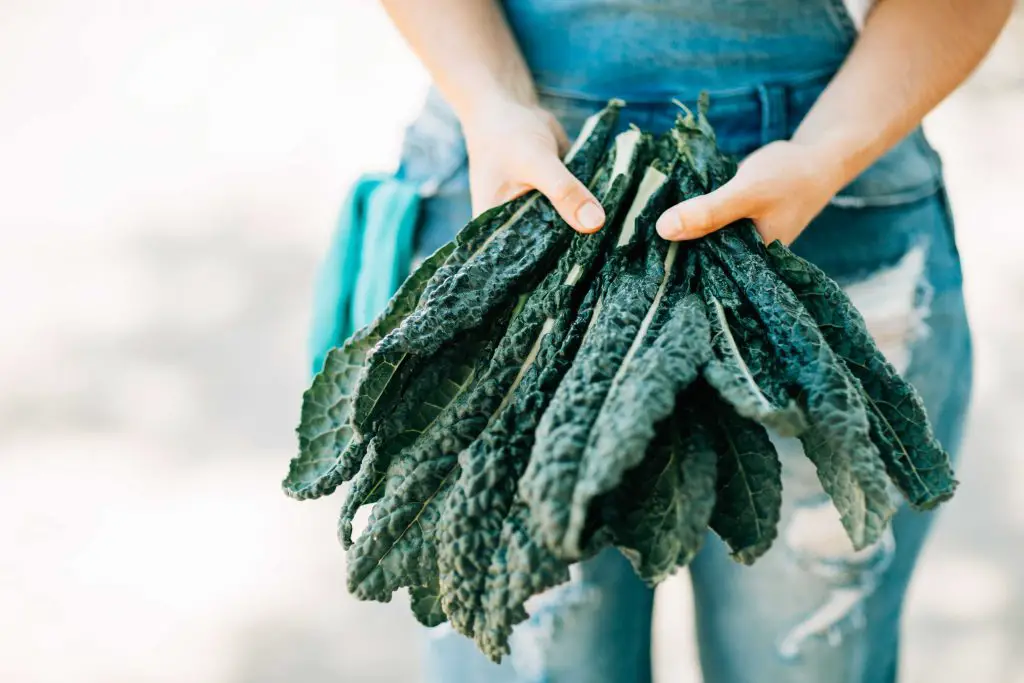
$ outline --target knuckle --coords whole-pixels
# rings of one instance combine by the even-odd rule
[[[570,178],[564,178],[555,182],[552,187],[550,199],[557,204],[562,205],[571,205],[576,206],[584,203],[587,198],[584,188],[576,181]]]
[[[687,227],[683,219],[683,212],[679,206],[670,209],[664,213],[662,219],[666,227],[674,234],[682,234]]]
[[[705,201],[696,203],[687,221],[688,225],[683,226],[687,232],[697,235],[703,235],[712,231],[716,225],[715,221],[717,212],[713,202],[709,201]]]

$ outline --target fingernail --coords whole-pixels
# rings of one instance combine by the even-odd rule
[[[576,218],[583,229],[588,232],[592,232],[598,230],[604,222],[605,218],[605,212],[599,205],[593,202],[587,202],[576,212]]]
[[[674,222],[670,220],[663,214],[656,223],[656,230],[661,237],[668,240],[679,239],[682,235],[678,225]]]

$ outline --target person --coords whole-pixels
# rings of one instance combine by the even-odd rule
[[[742,160],[737,175],[714,192],[671,207],[657,221],[658,234],[669,240],[693,240],[747,216],[766,241],[780,239],[846,287],[887,357],[921,393],[940,442],[956,458],[971,387],[971,343],[962,293],[962,276],[939,158],[919,127],[924,116],[970,74],[993,43],[1013,8],[1010,0],[625,0],[384,0],[381,4],[434,79],[423,112],[407,131],[400,173],[433,188],[424,208],[417,249],[422,256],[449,240],[470,216],[533,188],[547,196],[568,225],[581,232],[597,231],[606,220],[601,205],[559,160],[585,119],[612,97],[627,100],[621,123],[656,131],[668,129],[679,109],[671,101],[694,102],[701,91],[710,93],[710,118],[723,149]],[[890,683],[897,680],[900,615],[908,583],[933,516],[902,508],[882,541],[855,553],[806,459],[791,456],[800,447],[779,438],[785,501],[777,546],[751,568],[734,564],[722,542],[711,536],[691,566],[701,667],[705,683]],[[424,669],[429,683],[592,683],[650,683],[652,594],[615,550],[575,567],[571,581],[533,600],[531,617],[513,633],[512,654],[499,666],[488,661],[464,638],[442,624],[427,636]]]

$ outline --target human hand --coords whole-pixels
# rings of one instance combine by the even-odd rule
[[[525,104],[502,101],[479,110],[463,124],[469,160],[470,189],[474,216],[535,188],[546,196],[563,219],[575,230],[586,233],[596,232],[605,222],[605,211],[585,185],[568,171],[560,156],[569,149],[569,142],[562,127],[552,114],[535,104]]]
[[[827,162],[825,155],[812,146],[789,141],[780,141],[771,143],[749,155],[740,165],[735,176],[713,192],[675,205],[662,214],[657,223],[657,230],[663,238],[676,241],[699,238],[743,218],[752,219],[765,244],[777,240],[790,245],[826,205],[843,184],[839,177],[839,170]]]

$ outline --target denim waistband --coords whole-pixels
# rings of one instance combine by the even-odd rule
[[[809,110],[834,74],[834,69],[795,75],[782,80],[726,89],[706,90],[710,100],[709,118],[717,133],[720,145],[731,154],[745,154],[772,141],[788,138]],[[695,88],[671,92],[662,97],[628,99],[622,114],[623,125],[634,124],[646,130],[658,131],[669,128],[680,110],[676,101],[694,109],[702,90]],[[543,86],[538,86],[542,102],[566,124],[570,135],[576,134],[571,125],[604,105],[604,99],[583,93]]]

